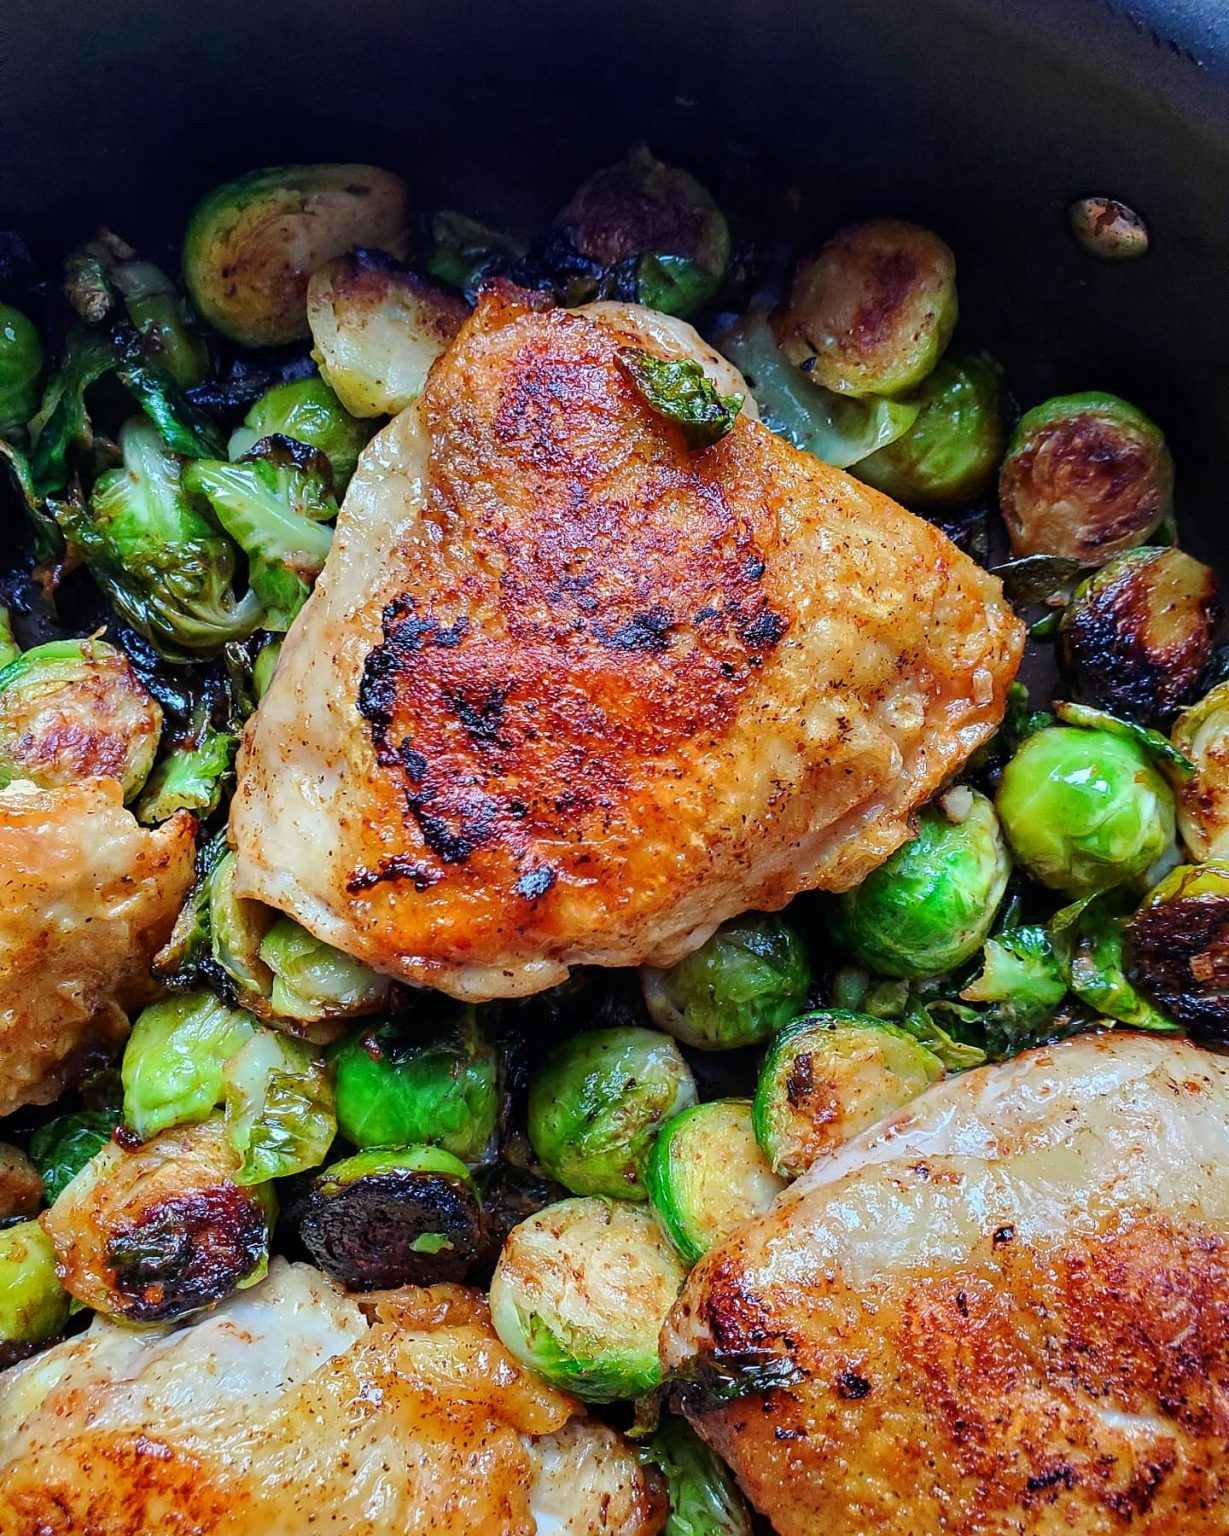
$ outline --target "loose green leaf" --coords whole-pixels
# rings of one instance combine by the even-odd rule
[[[1158,1033],[1179,1033],[1182,1027],[1150,1003],[1127,979],[1123,962],[1124,922],[1117,909],[1123,904],[1118,893],[1110,892],[1085,897],[1067,906],[1054,916],[1049,926],[1050,937],[1073,993],[1105,1018]]]
[[[56,1118],[44,1123],[34,1132],[29,1145],[30,1156],[42,1180],[45,1199],[52,1205],[75,1176],[111,1138],[119,1119],[118,1113],[108,1110],[86,1110]]]
[[[1195,764],[1179,750],[1160,732],[1114,716],[1094,707],[1070,702],[1060,702],[1055,705],[1055,712],[1059,720],[1068,725],[1102,731],[1134,743],[1169,776],[1183,780],[1195,773]]]
[[[666,1479],[670,1510],[663,1536],[752,1536],[751,1513],[729,1470],[681,1417],[665,1414],[652,1438],[639,1449],[641,1460],[657,1467]]]
[[[1057,595],[1065,595],[1083,568],[1079,561],[1064,556],[1038,554],[1024,556],[993,568],[992,574],[997,575],[1003,583],[1005,594],[1012,603],[1020,606],[1044,602]]]
[[[238,741],[234,734],[215,730],[211,725],[202,722],[199,737],[176,745],[157,762],[135,806],[136,818],[145,825],[156,825],[182,810],[189,810],[203,819],[213,813],[221,802],[224,784],[232,773]]]
[[[743,404],[742,394],[724,396],[719,393],[698,362],[692,359],[663,359],[633,348],[621,348],[619,355],[637,389],[652,409],[681,425],[689,448],[697,449],[715,444],[731,430]]]
[[[236,1183],[255,1184],[299,1173],[323,1163],[337,1130],[332,1080],[323,1057],[309,1045],[266,1028],[254,1035],[224,1066],[227,1139],[242,1162]]]
[[[138,348],[129,348],[128,354],[117,369],[117,375],[155,426],[165,445],[171,452],[194,459],[222,456],[225,450],[224,441],[217,427],[205,412],[189,402],[171,376],[141,359]]]
[[[982,972],[959,994],[966,1002],[989,1005],[980,1018],[992,1056],[1007,1056],[1043,1041],[1067,992],[1067,978],[1045,928],[1035,925],[1003,930],[989,939],[984,946]]]
[[[962,1071],[981,1065],[987,1058],[987,1052],[979,1046],[959,1040],[936,1023],[932,1013],[939,1009],[946,1009],[962,1024],[976,1024],[977,1018],[976,1011],[962,1008],[956,1003],[944,1000],[929,1005],[913,1002],[899,1020],[899,1025],[933,1053],[948,1071]]]
[[[31,467],[34,490],[39,498],[66,490],[71,480],[71,460],[83,461],[94,447],[93,425],[84,399],[87,389],[118,365],[122,353],[115,338],[76,326],[69,331],[60,368],[46,384],[40,409],[28,424],[32,446]]]

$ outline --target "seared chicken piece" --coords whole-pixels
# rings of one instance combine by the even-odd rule
[[[762,1216],[700,1262],[663,1331],[663,1359],[692,1378],[690,1414],[782,1536],[1111,1536],[1205,1536],[1229,1530],[1229,1074],[1225,1060],[1180,1041],[1116,1033],[1081,1037],[929,1088],[895,1123],[859,1136],[817,1163]],[[729,1376],[765,1387],[705,1412],[707,1384]]]
[[[165,942],[193,877],[194,819],[184,812],[153,830],[142,827],[122,804],[122,789],[115,779],[104,778],[46,791],[20,781],[0,790],[0,1116],[24,1104],[52,1102],[83,1067],[108,1058],[128,1031],[127,1013],[157,994],[148,972],[153,953]]]
[[[525,294],[489,294],[432,372],[423,396],[369,445],[348,492],[324,575],[287,640],[273,684],[248,730],[230,826],[238,849],[237,891],[292,914],[316,934],[375,967],[471,1000],[530,993],[561,981],[572,964],[670,964],[698,945],[722,919],[752,907],[778,908],[802,888],[851,886],[908,836],[910,815],[996,726],[1024,637],[997,584],[934,528],[742,417],[718,445],[690,452],[679,426],[650,410],[618,355],[625,346],[699,358],[726,389],[740,380],[685,325],[624,304],[545,311]]]
[[[612,1430],[579,1416],[578,1405],[520,1369],[495,1338],[482,1299],[458,1287],[388,1293],[359,1302],[336,1290],[313,1269],[277,1260],[268,1279],[187,1328],[134,1331],[96,1320],[88,1332],[0,1375],[0,1532],[5,1536],[188,1536],[319,1536],[533,1536],[652,1536],[662,1525],[665,1499],[630,1447]]]

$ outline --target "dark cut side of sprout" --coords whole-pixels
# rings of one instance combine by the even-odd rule
[[[1198,1038],[1217,1044],[1229,1044],[1229,866],[1212,864],[1200,866],[1179,866],[1161,881],[1126,927],[1127,977],[1173,1018]]]
[[[621,348],[618,355],[638,392],[654,411],[679,425],[689,448],[698,449],[714,445],[731,430],[742,407],[744,397],[740,394],[722,396],[694,359],[663,359],[636,348]]]

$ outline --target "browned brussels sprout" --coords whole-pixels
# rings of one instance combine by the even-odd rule
[[[1127,927],[1130,957],[1129,978],[1171,1016],[1202,1039],[1229,1044],[1229,864],[1179,865],[1155,887]]]
[[[1178,785],[1178,822],[1182,837],[1193,858],[1201,862],[1229,863],[1229,682],[1222,682],[1180,716],[1173,727],[1173,744],[1194,766],[1195,772]]]

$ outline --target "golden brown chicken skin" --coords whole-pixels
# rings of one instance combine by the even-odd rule
[[[248,731],[232,814],[240,891],[291,913],[327,941],[403,978],[474,999],[529,993],[560,981],[572,964],[669,964],[699,944],[722,919],[752,907],[778,908],[802,888],[851,886],[908,836],[911,814],[997,725],[1024,638],[996,583],[934,528],[743,417],[719,444],[698,451],[638,394],[619,351],[698,356],[725,387],[740,380],[687,326],[623,304],[569,313],[508,290],[489,295],[433,371],[422,399],[376,438],[351,485],[324,576],[291,633],[270,691]]]

